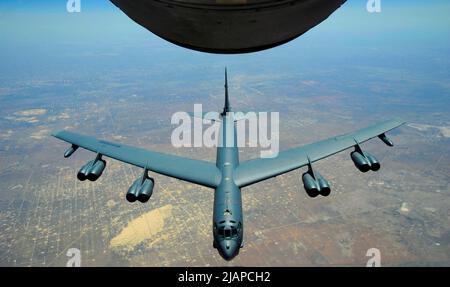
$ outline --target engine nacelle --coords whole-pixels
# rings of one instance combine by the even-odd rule
[[[126,200],[129,202],[135,202],[137,199],[139,191],[141,186],[142,180],[143,179],[139,178],[130,186],[126,195]]]
[[[147,178],[142,185],[137,199],[142,203],[144,203],[148,201],[151,197],[153,193],[154,184],[154,180],[150,178]]]
[[[351,154],[351,158],[356,167],[362,172],[364,172],[364,173],[370,170],[370,164],[368,160],[364,155],[357,151],[353,151]]]
[[[313,198],[317,197],[319,194],[323,196],[329,196],[331,192],[331,189],[329,184],[327,180],[324,178],[322,176],[319,172],[314,172],[315,178],[312,174],[312,172],[308,171],[303,174],[302,178],[305,190],[308,195],[309,196]]]
[[[128,191],[126,195],[126,198],[128,202],[134,202],[137,200],[143,203],[147,202],[151,197],[153,192],[154,185],[154,181],[153,179],[148,177],[144,177],[144,179],[142,178],[138,178],[131,186]]]
[[[78,180],[83,181],[85,181],[87,178],[91,168],[94,162],[94,160],[90,161],[80,168],[80,169],[77,175]]]
[[[319,191],[320,195],[325,196],[325,197],[330,195],[331,191],[331,189],[329,184],[327,180],[323,177],[322,177],[320,173],[316,172],[317,181],[319,185],[320,190]]]
[[[87,174],[87,179],[91,181],[96,181],[102,174],[106,166],[106,161],[102,160],[99,160],[94,163],[89,171],[88,176]]]
[[[366,157],[368,160],[370,164],[372,172],[373,171],[377,171],[379,170],[381,166],[379,161],[372,155],[368,153],[365,153]]]
[[[307,172],[305,172],[302,177],[304,188],[309,197],[315,198],[316,197],[319,195],[319,186],[318,184],[311,174]]]
[[[351,158],[356,167],[362,172],[366,172],[370,170],[374,171],[378,171],[379,170],[381,166],[378,160],[372,155],[368,153],[364,153],[357,151],[353,151],[351,154]]]
[[[102,174],[106,166],[106,161],[100,159],[98,160],[94,160],[90,161],[83,166],[79,171],[77,175],[77,177],[80,181],[84,181],[87,179],[91,181],[96,181]]]

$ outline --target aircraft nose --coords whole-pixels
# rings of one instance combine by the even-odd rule
[[[219,248],[220,254],[224,259],[228,261],[231,260],[238,254],[239,250],[239,246],[235,240],[224,240],[219,243]]]

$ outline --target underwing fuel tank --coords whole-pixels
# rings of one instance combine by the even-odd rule
[[[69,158],[79,147],[75,145],[72,145],[64,154],[64,156],[65,158]]]
[[[342,5],[347,0],[131,0],[109,0],[136,22],[163,39],[183,47],[204,52],[228,54],[254,52],[274,47],[295,39],[323,21]]]

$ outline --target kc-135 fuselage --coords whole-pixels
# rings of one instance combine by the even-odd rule
[[[241,53],[259,51],[280,45],[296,38],[303,34],[323,21],[342,5],[347,0],[132,0],[110,0],[132,19],[155,34],[164,39],[180,46],[200,51],[214,53]]]

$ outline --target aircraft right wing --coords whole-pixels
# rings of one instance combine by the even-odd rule
[[[287,172],[306,166],[310,163],[320,160],[367,141],[377,136],[392,147],[392,143],[383,134],[406,123],[400,119],[395,119],[379,123],[375,125],[347,134],[335,137],[307,145],[285,151],[280,152],[276,158],[262,158],[250,160],[242,163],[237,167],[235,174],[235,182],[240,187],[244,187]]]

